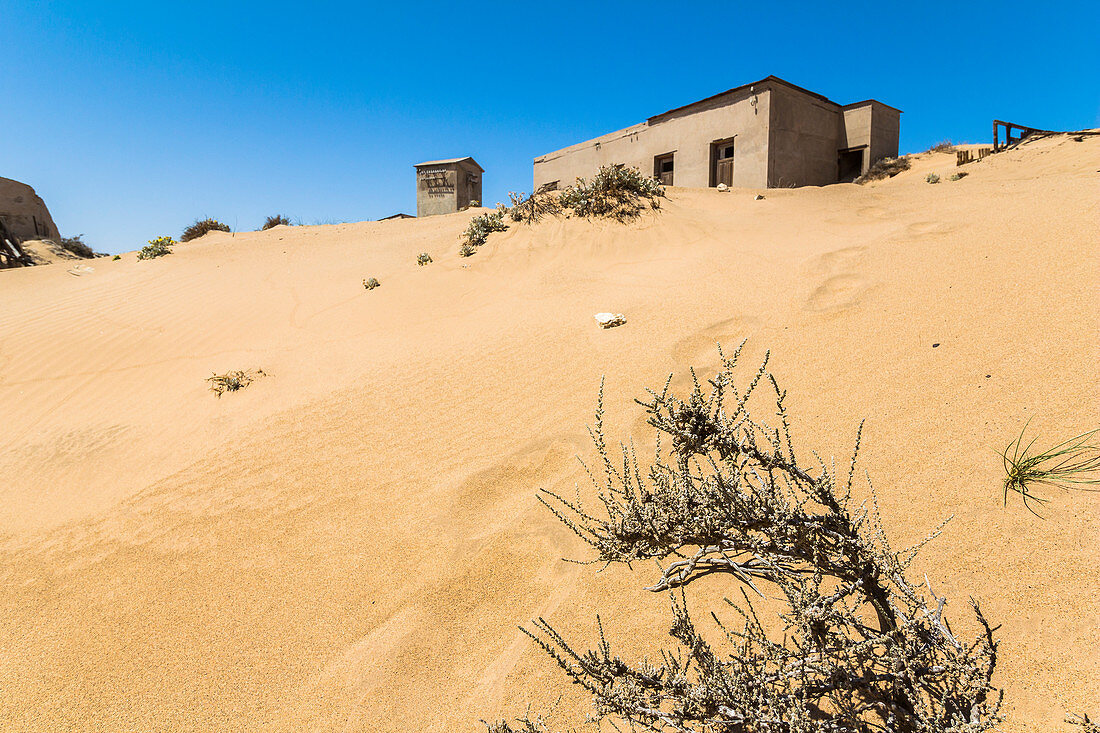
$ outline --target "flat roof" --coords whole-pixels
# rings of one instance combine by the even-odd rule
[[[780,84],[798,92],[841,108],[841,105],[822,95],[791,83],[773,75],[769,75],[763,79],[736,87],[688,104],[678,107],[648,118],[647,123],[653,123],[673,114],[682,112],[698,105],[702,105],[727,95],[743,91],[755,86],[767,83],[775,83]],[[850,107],[873,102],[895,109],[898,109],[872,99],[845,106]]]
[[[484,173],[484,169],[471,157],[465,157],[430,161],[414,164],[416,168],[432,165],[440,165],[453,164],[468,161],[471,163]]]

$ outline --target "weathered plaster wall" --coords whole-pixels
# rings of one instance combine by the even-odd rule
[[[899,152],[900,122],[900,111],[877,102],[872,102],[872,122],[870,138],[870,164],[884,157],[897,157]]]
[[[711,143],[720,139],[735,138],[734,186],[763,188],[767,185],[768,129],[770,90],[764,89],[752,94],[748,91],[714,100],[705,106],[658,116],[649,121],[538,157],[534,163],[534,188],[551,181],[559,181],[561,186],[571,185],[577,177],[591,177],[602,165],[623,164],[636,167],[647,175],[652,175],[655,156],[674,153],[674,185],[700,187],[710,186],[711,158]]]
[[[421,217],[451,213],[458,210],[457,199],[457,185],[458,171],[457,166],[444,164],[417,168],[417,216]]]
[[[21,240],[40,239],[60,239],[60,234],[44,202],[30,186],[10,179],[0,177],[0,215],[9,231]]]
[[[777,85],[772,94],[767,187],[787,187],[807,185],[824,185],[837,182],[837,155],[840,120],[838,106]]]
[[[482,196],[482,170],[468,162],[459,163],[457,175],[457,202],[458,210],[467,207],[474,201],[478,201],[479,205],[483,205]]]

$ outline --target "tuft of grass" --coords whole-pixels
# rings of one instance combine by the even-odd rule
[[[955,144],[946,139],[931,146],[931,147],[924,151],[924,153],[933,153],[937,152],[946,153],[954,152],[956,148]]]
[[[279,225],[291,226],[290,220],[286,217],[280,214],[275,214],[277,215],[268,216],[261,228],[261,231],[265,231]]]
[[[198,238],[206,234],[211,231],[218,231],[229,232],[231,231],[229,226],[211,218],[197,221],[183,231],[180,241],[187,242]]]
[[[940,177],[937,173],[933,172],[928,174],[926,178],[926,182],[930,184],[936,184],[940,182]]]
[[[247,371],[235,370],[220,375],[215,374],[205,380],[210,384],[210,389],[219,398],[226,392],[232,392],[240,390],[252,383],[255,379],[266,375],[261,369]]]
[[[419,266],[423,266],[432,263],[433,261],[430,255],[425,252],[421,252],[417,257],[416,261]]]
[[[117,254],[112,257],[112,260],[121,260],[121,256]]]
[[[1100,447],[1091,441],[1100,428],[1084,432],[1041,452],[1033,451],[1038,435],[1025,445],[1023,442],[1027,427],[1026,423],[1019,436],[1007,446],[1002,455],[1006,475],[1003,484],[1005,506],[1010,492],[1018,493],[1027,509],[1040,518],[1029,502],[1044,504],[1049,500],[1033,493],[1034,487],[1043,486],[1090,491],[1099,490],[1089,487],[1100,484]]]
[[[957,181],[967,176],[969,174],[965,171],[959,171],[952,174],[949,178],[950,181]]]
[[[171,247],[177,243],[170,237],[162,236],[148,241],[147,245],[140,250],[137,257],[140,260],[156,258],[173,253]]]
[[[861,185],[872,181],[881,180],[893,177],[911,168],[911,162],[908,157],[903,156],[899,158],[886,157],[877,161],[872,165],[865,174],[857,178],[854,182]]]
[[[376,278],[372,277],[363,281],[364,288],[368,290],[372,290],[380,286],[380,282]]]

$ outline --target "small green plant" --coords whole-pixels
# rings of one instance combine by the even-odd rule
[[[121,256],[117,254],[112,257],[112,260],[121,260]]]
[[[937,173],[933,172],[928,174],[926,178],[926,182],[930,184],[936,184],[940,182],[940,177]]]
[[[468,257],[474,253],[477,248],[486,243],[489,233],[507,231],[507,226],[504,222],[504,216],[509,210],[499,204],[496,211],[476,216],[472,218],[467,228],[463,234],[459,251],[460,256]]]
[[[173,253],[171,247],[177,243],[171,237],[161,236],[148,242],[147,246],[143,247],[139,252],[137,258],[140,260],[156,258]]]
[[[368,290],[372,290],[380,286],[380,282],[376,278],[372,277],[371,278],[363,280],[363,284],[364,288]]]
[[[1028,502],[1045,503],[1049,500],[1038,496],[1032,490],[1038,486],[1051,486],[1066,490],[1070,489],[1096,491],[1089,486],[1100,485],[1100,447],[1091,441],[1100,428],[1093,429],[1068,439],[1044,451],[1032,452],[1038,435],[1025,445],[1023,441],[1027,428],[1026,424],[1019,436],[1007,446],[1002,455],[1006,475],[1003,484],[1005,506],[1010,492],[1019,494],[1026,508],[1034,514],[1040,516]]]
[[[286,217],[280,214],[277,214],[272,216],[268,216],[261,228],[261,231],[265,231],[279,225],[290,226],[291,224],[290,220]]]
[[[255,379],[266,375],[262,369],[245,371],[239,370],[231,371],[221,375],[215,374],[206,380],[210,385],[210,389],[219,398],[226,392],[235,392],[251,384]]]
[[[425,252],[421,252],[417,257],[417,262],[418,266],[424,266],[433,262],[431,256]]]
[[[953,182],[957,181],[967,176],[969,174],[965,171],[959,171],[952,174],[948,179]]]
[[[230,227],[212,218],[208,218],[203,220],[198,220],[183,231],[180,241],[187,242],[198,238],[212,231],[231,232]]]

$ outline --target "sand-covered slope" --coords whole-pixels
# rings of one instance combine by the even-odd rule
[[[921,156],[911,171],[878,184],[764,192],[673,189],[661,212],[628,226],[562,219],[497,234],[471,259],[457,257],[457,238],[471,215],[209,235],[157,260],[96,260],[75,277],[61,264],[0,273],[0,531],[4,548],[0,603],[0,727],[6,730],[476,730],[476,721],[561,700],[561,717],[588,713],[588,703],[515,627],[541,614],[580,642],[591,638],[598,610],[612,638],[652,652],[665,643],[667,598],[641,591],[652,569],[603,573],[559,560],[584,555],[580,542],[534,502],[536,487],[568,491],[583,474],[574,456],[592,456],[586,433],[601,375],[606,375],[608,432],[623,439],[647,434],[633,399],[674,371],[682,388],[690,365],[708,373],[719,363],[714,344],[748,341],[752,361],[771,349],[773,370],[786,386],[799,446],[848,456],[859,419],[867,418],[862,464],[873,477],[886,527],[901,545],[921,537],[948,514],[956,518],[913,568],[952,600],[947,613],[965,619],[967,595],[977,596],[1002,638],[998,682],[1007,690],[1008,731],[1060,729],[1065,710],[1100,713],[1100,495],[1058,494],[1042,522],[1014,503],[1001,507],[999,450],[1026,424],[1052,442],[1098,425],[1100,140],[1056,137],[967,166],[969,177],[952,183],[953,155]],[[250,368],[268,373],[246,389],[216,399],[203,380],[214,372]],[[688,593],[698,604],[733,589],[703,580]],[[628,325],[604,331],[591,318],[599,311],[624,312]],[[361,281],[373,275],[383,287],[367,292]],[[436,261],[415,266],[422,250]]]

